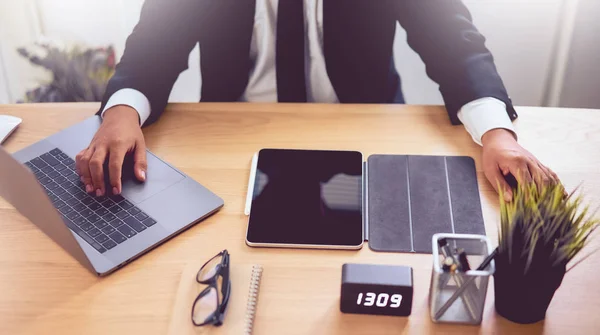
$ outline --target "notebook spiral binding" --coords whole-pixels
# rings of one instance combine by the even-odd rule
[[[262,276],[263,269],[261,265],[254,265],[252,269],[251,278],[248,296],[245,321],[245,326],[244,335],[251,335],[253,330],[254,321],[257,308],[259,289]]]

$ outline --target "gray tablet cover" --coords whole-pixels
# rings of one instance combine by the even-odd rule
[[[386,155],[371,155],[367,162],[367,215],[369,235],[368,240],[371,249],[377,251],[404,252],[431,253],[431,238],[434,233],[454,233],[485,234],[474,160],[470,157]]]

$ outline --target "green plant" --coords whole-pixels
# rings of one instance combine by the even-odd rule
[[[501,224],[500,224],[498,253],[495,258],[496,271],[494,275],[495,305],[497,313],[510,320],[519,323],[533,323],[544,319],[555,292],[560,286],[567,271],[567,265],[585,246],[600,222],[591,215],[588,206],[583,205],[583,197],[574,195],[565,198],[561,185],[549,185],[538,188],[535,184],[520,184],[514,191],[514,198],[512,202],[507,202],[500,197]]]
[[[512,271],[522,270],[525,275],[529,271],[547,269],[564,266],[572,260],[585,246],[594,230],[598,228],[600,221],[590,214],[589,206],[584,206],[582,196],[572,194],[565,198],[561,185],[549,185],[539,188],[534,184],[524,184],[516,189],[515,196],[512,202],[507,202],[500,196],[500,202],[501,222],[499,234],[499,245],[498,254],[506,257]]]

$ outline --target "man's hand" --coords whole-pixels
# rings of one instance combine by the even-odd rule
[[[535,181],[538,186],[549,183],[560,183],[558,176],[551,170],[540,162],[529,152],[519,145],[511,132],[504,129],[494,129],[485,133],[482,138],[483,150],[483,166],[486,177],[498,193],[502,193],[505,201],[512,201],[513,196],[511,187],[509,186],[504,177],[510,173],[516,178],[518,183]]]
[[[108,165],[112,194],[120,194],[122,190],[121,180],[122,166],[126,154],[134,151],[134,173],[139,181],[145,181],[147,165],[144,138],[140,126],[138,113],[130,106],[118,105],[105,111],[102,124],[92,140],[88,148],[81,151],[76,157],[76,165],[77,171],[86,187],[87,193],[93,193],[97,196],[102,196],[106,194],[103,166],[105,161],[109,160]]]

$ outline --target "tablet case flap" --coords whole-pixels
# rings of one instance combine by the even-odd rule
[[[387,155],[371,155],[367,163],[367,216],[370,248],[378,251],[431,253],[431,238],[434,233],[457,233],[485,234],[474,160],[468,157]]]

